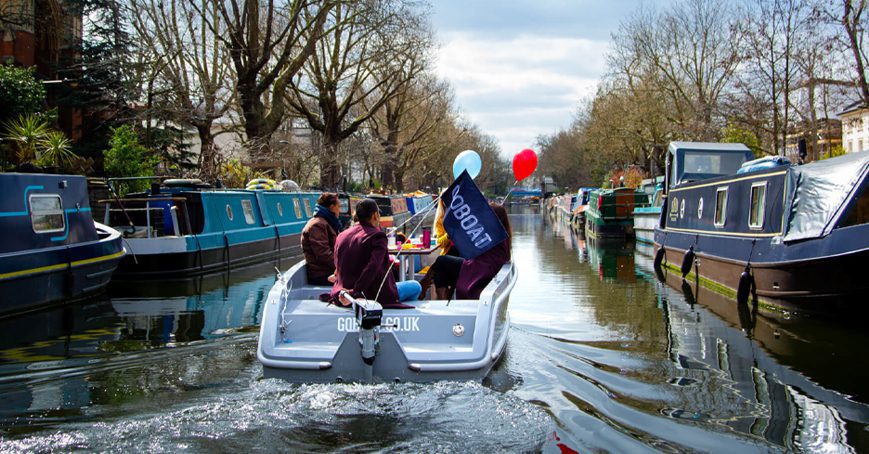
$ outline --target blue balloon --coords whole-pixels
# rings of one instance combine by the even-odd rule
[[[482,163],[479,154],[472,150],[465,150],[458,154],[453,163],[453,170],[454,178],[458,178],[463,171],[467,170],[472,179],[479,175]]]

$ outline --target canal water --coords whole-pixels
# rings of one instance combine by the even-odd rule
[[[263,378],[255,356],[257,327],[264,299],[275,278],[272,264],[182,283],[117,284],[104,299],[0,321],[0,452],[93,451],[115,452],[356,451],[459,452],[493,450],[516,452],[625,452],[688,451],[739,452],[869,452],[869,367],[864,359],[869,337],[860,322],[818,320],[786,315],[771,317],[668,275],[661,284],[652,270],[650,251],[630,244],[600,245],[585,241],[530,207],[512,213],[514,259],[521,275],[510,300],[511,330],[506,356],[484,383],[293,385]]]

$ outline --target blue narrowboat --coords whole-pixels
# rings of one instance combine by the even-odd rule
[[[25,311],[61,301],[71,301],[92,295],[104,289],[125,253],[120,234],[112,228],[93,222],[89,202],[86,179],[81,176],[11,173],[1,173],[0,187],[5,195],[0,201],[0,273],[0,313],[4,314]]]
[[[757,301],[779,308],[794,308],[823,313],[833,308],[821,302],[840,303],[864,298],[869,284],[860,271],[869,260],[869,152],[854,153],[805,165],[792,165],[781,157],[754,160],[751,151],[742,144],[672,142],[668,150],[664,202],[659,223],[655,230],[656,265],[666,262],[679,269],[684,277],[691,273],[708,285],[735,292],[739,303],[745,302],[750,295]]]
[[[167,180],[161,185],[154,184],[148,192],[129,195],[121,199],[112,199],[100,201],[106,205],[105,222],[122,232],[130,254],[121,262],[116,273],[116,279],[184,278],[216,272],[275,259],[301,257],[300,235],[304,226],[313,213],[319,193],[255,189],[248,190],[234,189],[229,190],[205,188],[191,180]]]

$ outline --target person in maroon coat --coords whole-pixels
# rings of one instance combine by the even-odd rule
[[[404,281],[396,283],[392,273],[388,272],[390,265],[386,234],[380,230],[380,213],[376,202],[371,199],[364,199],[357,204],[355,216],[357,223],[340,234],[336,240],[335,253],[336,281],[332,289],[331,295],[334,300],[341,290],[347,290],[355,297],[362,297],[368,299],[375,299],[384,306],[396,305],[401,301],[412,301],[417,299],[421,291],[420,284],[416,281]]]
[[[307,284],[325,286],[333,285],[335,266],[333,255],[337,236],[340,231],[340,223],[338,217],[340,213],[340,206],[337,194],[328,192],[322,194],[318,199],[314,215],[303,228],[301,236],[301,244],[306,263]]]
[[[509,262],[511,258],[511,246],[512,232],[507,212],[501,205],[490,203],[490,206],[498,217],[508,234],[507,239],[475,258],[466,260],[461,258],[444,255],[437,258],[430,271],[434,272],[434,280],[437,299],[449,299],[454,288],[457,299],[478,299],[482,291],[505,263]]]

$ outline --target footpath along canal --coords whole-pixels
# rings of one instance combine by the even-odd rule
[[[655,280],[650,252],[624,243],[600,248],[549,222],[537,209],[524,207],[512,213],[514,259],[521,275],[509,302],[512,326],[506,357],[483,383],[294,385],[261,378],[261,367],[255,358],[257,327],[264,298],[275,279],[271,264],[181,285],[116,286],[105,299],[0,321],[0,452],[90,451],[211,452],[252,451],[407,451],[414,452],[525,451],[576,451],[869,452],[869,369],[864,358],[869,342],[862,320],[830,321],[792,317],[771,318],[694,287],[669,276],[670,287]]]

